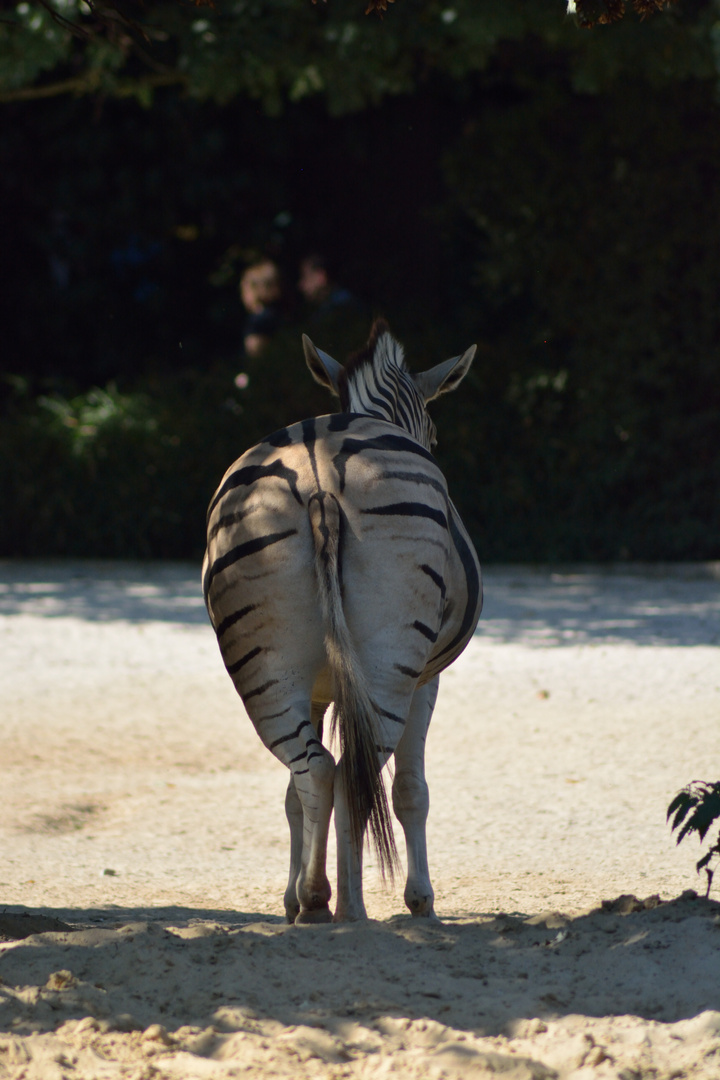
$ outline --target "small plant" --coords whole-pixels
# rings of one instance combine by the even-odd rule
[[[152,433],[157,425],[155,420],[148,415],[148,402],[142,394],[126,395],[119,393],[115,384],[111,382],[105,389],[96,387],[81,395],[68,399],[59,395],[41,396],[37,399],[38,405],[51,414],[56,428],[62,431],[69,437],[73,454],[81,456],[94,446],[98,439],[113,429],[142,429]]]
[[[667,819],[675,815],[671,827],[673,831],[682,825],[677,838],[678,845],[690,832],[696,832],[701,843],[714,822],[720,818],[720,782],[693,781],[680,791],[672,800],[667,810]],[[698,874],[704,868],[708,879],[706,897],[709,895],[714,873],[709,864],[715,858],[720,856],[720,831],[717,841],[696,864]]]

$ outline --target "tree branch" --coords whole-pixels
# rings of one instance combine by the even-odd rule
[[[40,86],[25,87],[10,91],[0,92],[0,103],[34,100],[59,96],[63,94],[74,94],[78,96],[99,91],[100,85],[98,78],[86,76],[68,79]],[[141,79],[119,81],[111,95],[119,98],[136,96],[146,89],[152,90],[166,86],[187,84],[187,76],[178,72],[169,72],[147,76]]]

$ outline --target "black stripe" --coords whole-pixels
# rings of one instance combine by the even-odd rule
[[[228,629],[239,621],[249,613],[256,609],[258,605],[254,604],[250,604],[226,617],[215,629],[217,637],[220,638]]]
[[[406,384],[401,384],[398,388],[398,414],[404,417],[406,429],[410,431],[415,437],[419,437],[422,424],[422,418],[425,414],[425,409],[421,407],[420,402],[414,387],[412,392]]]
[[[277,746],[283,743],[290,741],[298,736],[301,730],[307,726],[312,726],[310,720],[306,720],[301,722],[295,731],[291,733],[278,738],[268,745],[268,749],[272,750]]]
[[[395,372],[385,367],[381,367],[379,370],[372,366],[372,372],[376,388],[390,407],[394,406],[397,396],[398,386],[397,369]],[[368,388],[367,381],[364,386]]]
[[[437,641],[438,633],[433,631],[429,626],[417,620],[412,624],[414,628],[431,642],[433,643]]]
[[[431,453],[422,446],[409,435],[397,435],[390,433],[368,438],[346,438],[343,442],[340,453],[344,453],[349,456],[367,449],[385,451],[401,451],[411,453],[421,457],[431,462],[437,466],[437,462]]]
[[[271,687],[277,684],[280,681],[276,679],[272,679],[248,692],[241,695],[244,703],[253,697],[261,695],[267,691]]]
[[[385,423],[390,423],[398,426],[393,418],[388,417],[388,415],[378,409],[367,406],[363,416],[372,419],[381,421]]]
[[[241,559],[264,549],[297,533],[295,528],[278,533],[268,534],[262,537],[258,537],[232,548],[229,552],[215,560],[213,564],[209,566],[204,584],[205,596],[209,593],[210,584],[216,575],[222,572],[228,567]]]
[[[449,553],[447,540],[433,538],[427,535],[427,532],[422,538],[423,545],[428,547],[433,546],[439,548],[443,556],[444,560],[447,560]],[[407,536],[400,532],[391,536],[390,539],[407,539]]]
[[[264,722],[278,718],[286,714],[294,707],[290,705],[285,708],[279,712],[262,717],[258,722]]]
[[[307,755],[309,756],[307,758],[308,761],[314,758],[321,757],[325,757],[325,751],[316,751]]]
[[[400,471],[385,471],[381,475],[380,479],[394,479],[416,484],[429,486],[441,493],[442,495],[447,496],[447,489],[445,483],[423,473],[416,473]]]
[[[334,432],[345,431],[349,428],[354,421],[362,418],[361,414],[349,413],[338,413],[331,416],[328,423],[328,431]]]
[[[406,721],[405,719],[390,712],[379,708],[377,710],[380,715],[388,719],[401,725],[405,725]]]
[[[309,447],[313,445],[317,438],[316,425],[316,418],[311,418],[302,421],[301,426],[304,444]]]
[[[415,678],[419,678],[422,673],[414,670],[404,665],[398,664],[394,664],[394,667],[402,673],[410,677]]]
[[[375,403],[387,414],[394,419],[396,407],[397,395],[397,387],[391,387],[386,383],[381,380],[379,372],[375,372],[375,387],[380,395],[380,399],[374,399]],[[369,388],[366,384],[365,390],[370,394]],[[387,377],[389,373],[384,371],[382,374]]]
[[[315,448],[315,443],[317,439],[316,422],[316,418],[302,420],[301,425],[303,436],[303,441],[307,450],[316,484],[319,488],[320,485]]]
[[[434,521],[446,529],[448,524],[446,516],[443,512],[419,502],[402,502],[362,510],[362,514],[389,516],[398,516],[421,517]]]
[[[327,582],[326,588],[331,589],[329,564],[330,556],[328,551],[328,547],[330,538],[330,531],[326,521],[326,498],[334,498],[334,496],[328,496],[324,491],[320,490],[312,495],[308,501],[308,512],[310,512],[312,505],[317,501],[320,512],[320,522],[318,526],[318,531],[322,540],[322,546],[318,555],[322,558],[323,572],[324,576]]]
[[[225,664],[228,674],[233,675],[252,659],[259,654],[262,650],[261,646],[256,646],[242,657],[241,659],[230,665]]]
[[[292,444],[292,439],[287,428],[283,428],[263,439],[262,442],[278,448],[285,447]]]
[[[436,572],[433,568],[426,564],[421,564],[419,568],[433,581],[440,590],[442,598],[444,599],[446,592],[446,586],[444,580],[440,574]]]
[[[308,752],[306,748],[302,752],[289,761],[288,766],[294,763],[307,757]]]
[[[463,536],[454,519],[454,515],[451,510],[449,526],[452,538],[462,564],[465,573],[467,592],[467,600],[460,628],[457,634],[452,640],[433,660],[454,651],[457,647],[472,631],[478,607],[478,603],[481,599],[481,583],[477,561],[473,550]]]
[[[218,532],[240,522],[252,511],[248,510],[242,510],[222,516],[208,532],[208,543],[214,539]]]
[[[216,505],[229,491],[241,486],[248,486],[266,477],[277,477],[286,481],[296,501],[302,505],[302,500],[297,487],[298,476],[296,471],[285,466],[280,459],[266,465],[247,465],[233,473],[226,479],[216,493],[209,506],[207,515],[208,521]]]
[[[371,415],[377,418],[388,422],[392,422],[392,412],[389,412],[383,400],[374,396],[370,391],[369,387],[365,386],[363,389],[363,395],[373,405],[379,410],[379,414],[373,413],[370,409],[366,409],[367,415]],[[391,397],[388,393],[386,397]]]
[[[344,491],[346,465],[348,458],[367,450],[396,451],[411,453],[437,464],[432,454],[409,436],[389,434],[385,434],[371,438],[355,438],[349,437],[344,440],[340,450],[332,460],[340,480],[340,490]]]

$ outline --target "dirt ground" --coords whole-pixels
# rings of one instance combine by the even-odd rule
[[[490,568],[485,570],[486,604],[478,635],[444,677],[428,745],[430,859],[440,924],[413,920],[404,911],[401,880],[384,887],[370,859],[365,873],[368,924],[289,928],[282,919],[289,847],[283,804],[286,772],[260,745],[225,672],[200,596],[198,568],[186,565],[4,562],[0,572],[0,1078],[83,1078],[368,1077],[566,1080],[720,1080],[720,903],[704,899],[705,881],[694,873],[702,847],[692,837],[677,848],[664,816],[670,799],[688,780],[720,778],[720,565],[546,569]]]

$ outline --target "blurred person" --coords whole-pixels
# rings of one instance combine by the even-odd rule
[[[300,264],[298,287],[306,301],[316,309],[316,316],[321,317],[334,312],[340,308],[358,308],[359,304],[357,299],[349,290],[338,284],[333,275],[329,261],[323,254],[313,253],[303,258]]]
[[[260,355],[280,326],[281,314],[282,283],[279,268],[272,259],[265,258],[252,263],[242,274],[239,285],[240,298],[248,314],[243,329],[243,346],[246,357],[254,358]]]

